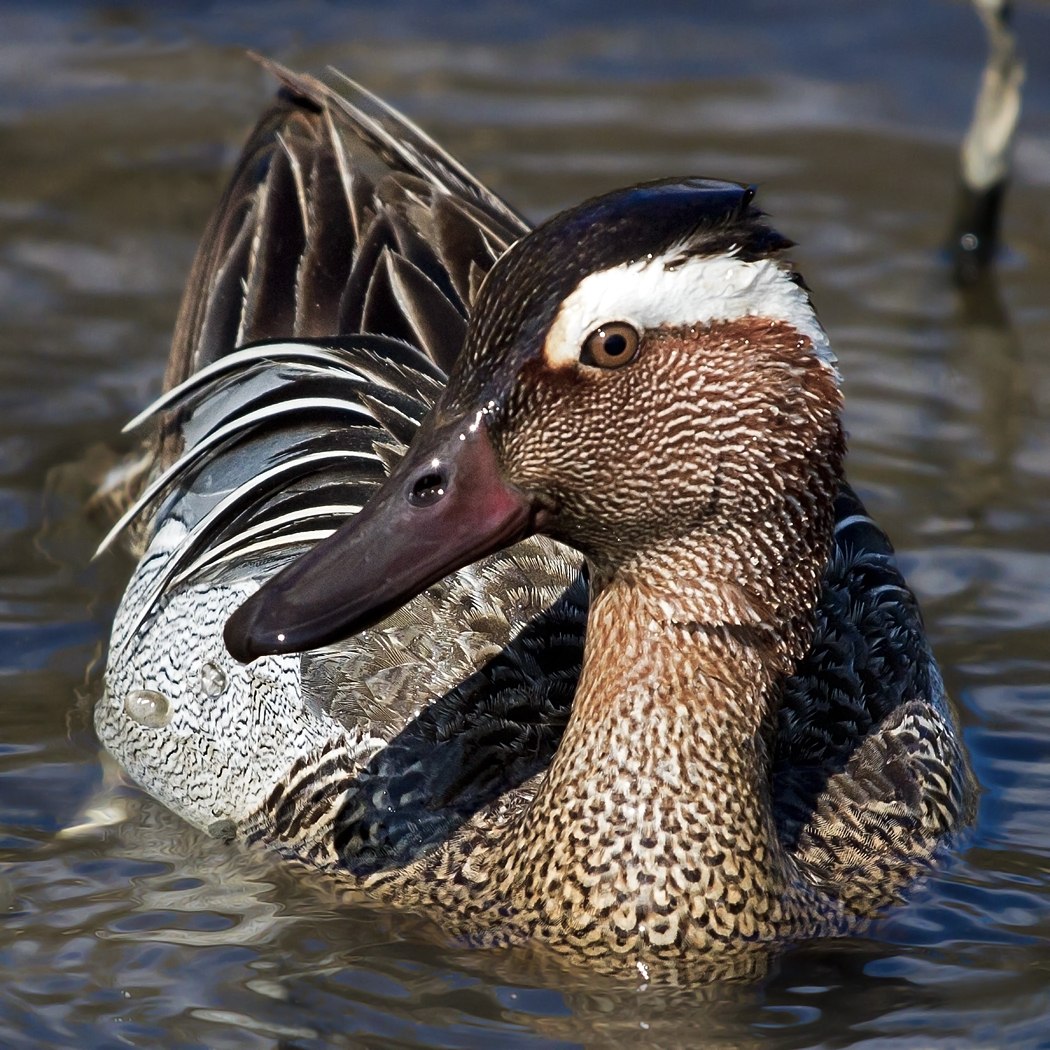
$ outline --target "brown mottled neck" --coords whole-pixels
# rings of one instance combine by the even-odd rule
[[[542,923],[585,948],[590,936],[613,940],[619,951],[700,948],[789,934],[795,920],[812,919],[815,904],[778,840],[772,812],[768,742],[783,682],[810,643],[814,609],[831,544],[833,499],[841,470],[835,453],[804,479],[810,499],[789,495],[779,512],[751,528],[680,538],[595,577],[582,674],[569,725],[546,778],[504,856],[520,895],[542,914]]]

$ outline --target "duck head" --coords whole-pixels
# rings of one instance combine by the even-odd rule
[[[268,582],[231,616],[224,631],[228,650],[241,661],[330,644],[381,620],[410,598],[454,570],[538,531],[582,551],[599,582],[683,541],[747,544],[747,533],[779,514],[808,520],[838,475],[842,446],[835,361],[800,278],[776,256],[791,244],[766,223],[747,186],[702,178],[653,182],[601,196],[557,215],[514,244],[494,266],[479,292],[465,346],[445,389],[403,459],[362,512]]]

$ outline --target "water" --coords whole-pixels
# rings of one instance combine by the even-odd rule
[[[0,6],[0,592],[0,913],[0,1046],[599,1046],[606,1045],[1018,1047],[1050,1044],[1050,536],[1050,5],[1030,4],[1017,11],[1030,71],[1000,282],[1002,315],[969,316],[948,286],[938,249],[949,218],[957,141],[968,119],[984,47],[973,12],[962,2],[671,4],[460,5],[448,14],[417,0],[376,4],[129,5],[81,3]],[[115,557],[87,564],[107,517],[83,510],[94,479],[117,452],[134,447],[118,430],[158,390],[175,307],[197,238],[240,140],[271,88],[241,52],[248,45],[309,71],[335,63],[409,112],[489,182],[535,218],[598,190],[658,175],[693,173],[760,181],[764,204],[791,237],[847,376],[852,477],[898,544],[955,697],[984,790],[978,825],[957,860],[867,938],[796,949],[763,981],[673,992],[554,969],[538,955],[468,952],[420,920],[362,902],[337,906],[325,884],[202,837],[129,788],[123,812],[88,813],[105,774],[89,726],[96,663],[130,565]]]

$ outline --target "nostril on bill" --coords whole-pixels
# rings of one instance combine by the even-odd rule
[[[408,499],[413,506],[422,507],[428,506],[441,500],[446,492],[447,478],[445,472],[438,470],[430,470],[416,479],[409,488]]]

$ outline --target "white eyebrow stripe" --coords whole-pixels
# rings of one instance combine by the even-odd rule
[[[622,264],[587,275],[562,303],[546,338],[545,357],[551,368],[577,363],[583,339],[603,323],[625,321],[641,330],[666,326],[685,326],[755,317],[784,322],[812,342],[812,352],[835,372],[836,359],[806,293],[774,259],[747,261],[731,255],[691,256],[669,270],[665,263],[676,254]]]

